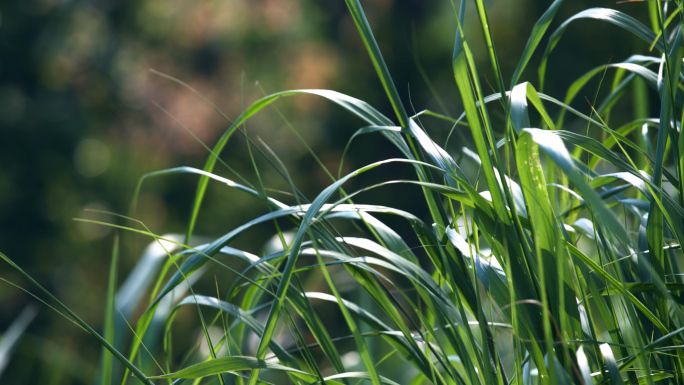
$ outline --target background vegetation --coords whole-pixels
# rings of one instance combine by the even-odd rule
[[[202,167],[209,153],[181,124],[210,147],[230,124],[199,96],[175,82],[149,73],[150,67],[185,81],[222,109],[232,120],[255,100],[278,90],[310,88],[332,89],[364,100],[391,118],[394,114],[345,3],[280,1],[212,1],[196,3],[154,1],[106,2],[43,1],[38,3],[11,2],[0,5],[0,249],[96,329],[101,331],[106,307],[108,275],[114,232],[110,227],[72,221],[74,217],[114,222],[110,217],[82,210],[88,208],[127,214],[137,181],[145,173],[180,166]],[[451,67],[456,21],[450,2],[369,1],[364,8],[409,115],[427,108],[456,118],[465,110]],[[331,182],[294,132],[294,128],[330,170],[337,170],[345,143],[364,122],[319,98],[303,96],[277,102],[246,124],[251,139],[261,138],[286,166],[297,188],[311,201]],[[101,346],[81,330],[43,307],[21,338],[1,379],[10,383],[90,383],[97,377]],[[649,54],[648,44],[614,26],[582,19],[571,25],[549,60],[544,92],[561,100],[572,81],[595,66],[626,60],[631,54]],[[180,175],[146,180],[133,215],[156,234],[185,233],[198,177]],[[504,79],[510,79],[535,23],[551,4],[540,1],[485,1]],[[262,202],[211,183],[194,233],[210,241],[269,210]],[[417,187],[398,185],[364,192],[362,202],[404,209],[431,225],[432,220],[422,193]],[[352,144],[341,175],[375,161],[401,156],[400,152],[379,135],[363,135]],[[498,88],[472,1],[467,6],[465,32],[475,57],[485,95],[496,94]],[[634,118],[660,115],[657,91],[630,84],[647,97],[621,99],[611,112],[616,126]],[[593,5],[620,9],[651,27],[647,3],[628,3],[571,1],[561,5],[549,31],[574,14]],[[33,298],[4,282],[0,295],[0,330],[6,330]],[[250,182],[259,185],[245,140],[233,139],[223,153],[222,159]],[[137,262],[150,237],[120,232],[120,283]],[[174,320],[178,352],[193,345],[202,335],[194,313],[186,308]],[[416,179],[410,167],[391,164],[381,172],[353,179],[344,189],[350,192],[387,179]],[[600,75],[584,87],[571,105],[587,115],[592,115],[587,100],[605,100],[612,77],[600,88]],[[260,255],[274,231],[266,227],[237,238],[230,246]],[[477,163],[464,157],[462,147],[476,148],[468,133],[446,148],[469,176],[477,173]],[[349,335],[339,309],[334,306],[320,316],[335,336]],[[257,155],[261,177],[272,189],[291,190],[283,179]],[[215,291],[215,281],[232,282],[236,275],[215,268],[196,290],[208,295]],[[412,249],[420,245],[404,220],[387,219]],[[434,142],[443,144],[453,124],[432,120],[429,133]],[[539,86],[536,71],[548,34],[521,78]],[[2,264],[0,276],[22,287],[33,288],[15,269]],[[563,128],[573,131],[587,130],[585,121],[569,119]],[[340,291],[351,293],[355,283],[336,280]],[[327,287],[319,274],[310,288],[325,292]],[[353,235],[360,230],[341,222],[339,230]],[[491,111],[494,121],[506,121],[503,109]],[[415,251],[426,267],[429,263],[424,251]],[[494,129],[499,139],[505,133],[503,127]],[[555,120],[560,109],[549,106]],[[375,354],[387,353],[377,346]]]

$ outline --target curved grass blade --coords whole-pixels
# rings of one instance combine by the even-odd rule
[[[524,82],[515,86],[510,94],[511,102],[511,119],[515,128],[518,133],[524,128],[528,128],[532,126],[529,119],[527,100],[531,101],[533,105],[541,115],[545,123],[549,126],[551,130],[556,130],[553,122],[542,103],[540,96],[532,84],[528,82]]]
[[[309,380],[315,380],[315,376],[303,371],[252,357],[238,356],[231,357],[223,357],[214,359],[188,367],[176,372],[158,376],[151,376],[150,379],[172,379],[177,378],[192,379],[196,379],[228,372],[235,372],[244,370],[267,369],[291,373],[301,378]]]
[[[414,345],[410,344],[404,335],[400,332],[392,329],[379,319],[367,310],[356,304],[348,300],[342,298],[342,300],[349,311],[376,331],[399,351],[400,351],[406,360],[413,363],[423,374],[430,374],[429,361],[425,361],[424,356],[421,351],[414,350]],[[337,298],[329,294],[313,292],[305,292],[306,299],[316,299],[331,302],[338,302]]]
[[[540,86],[539,90],[544,90],[544,84],[548,57],[558,43],[563,34],[571,22],[580,19],[591,19],[604,21],[615,25],[628,31],[644,40],[649,44],[655,40],[655,33],[650,29],[634,18],[619,11],[606,8],[592,8],[580,12],[569,18],[558,27],[550,37],[538,70]],[[655,45],[658,50],[664,52],[664,47],[660,40]]]
[[[401,100],[370,26],[359,0],[345,0],[345,2],[374,67],[397,117],[400,126],[404,128],[410,128],[410,120]],[[443,208],[428,191],[423,191],[429,208],[434,220],[443,226],[446,221],[446,214]],[[424,157],[420,149],[415,146],[411,137],[407,137],[407,141],[393,142],[396,146],[406,148],[407,142],[412,151],[413,156],[408,159],[416,159],[421,161],[425,161]],[[432,181],[432,176],[421,167],[416,165],[416,169],[419,179],[426,181]],[[395,134],[394,139],[400,135]],[[389,134],[384,134],[389,138]],[[370,123],[376,125],[381,124]]]
[[[232,123],[230,127],[221,137],[213,148],[212,153],[206,162],[203,170],[210,173],[212,172],[218,157],[236,129],[250,118],[275,101],[282,97],[305,94],[316,95],[325,98],[358,116],[369,124],[374,125],[392,125],[391,121],[368,104],[360,100],[337,92],[326,90],[295,90],[276,93],[265,97],[255,102],[249,107]],[[208,176],[203,176],[198,184],[187,232],[186,235],[186,240],[190,238],[194,228],[202,201],[205,193],[208,180]],[[386,137],[399,148],[407,148],[406,144],[398,133],[385,133]]]
[[[322,322],[308,302],[301,297],[300,283],[291,284],[286,297],[307,325],[311,334],[318,342],[324,354],[330,361],[336,371],[341,372],[345,371],[338,351],[333,343],[327,330],[323,325]],[[249,267],[243,271],[240,278],[244,277],[252,268],[256,268],[266,281],[265,285],[270,286],[271,282],[275,285],[279,284],[280,274],[276,267],[269,264],[271,260],[282,258],[285,251],[279,251],[261,259],[248,253],[235,249],[223,247],[222,252],[228,251],[230,255],[237,257],[244,262],[249,263]],[[258,303],[263,294],[274,295],[270,290],[263,290],[261,285],[257,291],[257,286],[252,284],[243,300],[243,307],[257,310],[252,306]],[[229,292],[229,298],[233,298],[237,292],[238,279],[233,284]],[[259,336],[263,336],[263,326],[259,323]],[[315,363],[313,363],[316,373],[321,377]],[[267,306],[272,306],[272,302],[268,302]],[[242,339],[242,334],[240,330],[240,339]]]
[[[399,338],[400,334],[385,334],[389,339],[388,341],[405,354],[405,357],[424,373],[430,374],[429,363],[420,358],[422,354],[414,342],[410,333],[407,333],[405,338]],[[397,268],[379,260],[366,258],[354,258],[348,259],[343,254],[327,251],[319,251],[327,257],[335,258],[344,263],[354,267],[369,271],[372,274],[379,275],[378,272],[368,267],[367,264],[378,264],[383,267],[388,268],[401,273]],[[391,332],[391,330],[374,317],[356,305],[348,301],[343,300],[347,308],[377,330],[387,332]],[[307,315],[298,309],[303,309],[302,305],[297,301],[303,299],[298,296],[296,288],[292,287],[287,293],[287,297],[304,318]],[[316,256],[316,251],[312,249],[303,249],[300,253],[300,257],[305,256]],[[318,294],[313,297],[327,300],[331,297],[336,301],[333,296]],[[283,250],[265,259],[270,259],[284,254]],[[263,259],[255,263],[257,267],[263,266]],[[316,266],[306,267],[303,269],[307,269]],[[410,274],[406,277],[411,277],[414,275]],[[307,298],[313,295],[307,294]],[[410,341],[410,345],[405,343]]]
[[[630,58],[624,62],[604,65],[594,68],[573,82],[566,92],[564,103],[570,105],[581,89],[593,78],[597,75],[604,74],[608,68],[613,68],[625,70],[635,74],[645,81],[646,84],[654,90],[657,90],[658,75],[644,66],[631,62]],[[566,110],[562,109],[557,120],[557,126],[560,127],[564,118]]]
[[[239,322],[244,324],[256,335],[261,336],[263,332],[263,326],[253,317],[249,313],[238,306],[215,298],[201,295],[195,295],[186,297],[178,303],[170,316],[168,317],[166,329],[168,330],[176,313],[182,306],[189,305],[198,305],[219,309],[233,317]],[[280,362],[295,369],[302,369],[296,359],[289,354],[278,342],[273,340],[269,346]]]
[[[345,379],[350,378],[367,379],[371,379],[369,373],[361,372],[346,372],[348,373],[343,373],[335,375],[330,376],[325,378],[327,380]],[[387,385],[400,385],[393,381],[382,376],[380,376],[380,383]]]
[[[294,207],[279,210],[269,213],[250,221],[219,238],[201,250],[201,253],[196,253],[187,259],[181,266],[181,271],[176,273],[167,283],[148,308],[149,311],[156,306],[161,299],[177,285],[183,281],[183,275],[189,276],[206,262],[207,258],[214,255],[241,233],[253,227],[257,224],[270,221],[277,218],[302,214],[302,207]],[[347,175],[325,189],[311,205],[305,206],[306,210],[300,229],[307,229],[324,204],[341,185],[351,178],[381,165],[396,162],[401,163],[418,164],[428,167],[434,167],[434,166],[420,162],[404,159],[387,159],[361,168]],[[304,234],[298,234],[298,238],[294,240],[301,244]]]
[[[265,356],[268,343],[273,335],[276,323],[287,289],[292,278],[294,268],[304,237],[307,233],[315,217],[324,204],[340,186],[350,179],[362,173],[379,166],[390,162],[423,163],[409,160],[399,159],[392,159],[374,163],[359,169],[338,180],[329,186],[322,192],[318,196],[307,210],[303,218],[295,239],[288,251],[287,261],[278,287],[277,293],[267,320],[264,334],[260,341],[257,351],[256,357],[262,360]],[[258,376],[259,371],[257,367],[252,373],[250,377],[250,385],[254,385]]]

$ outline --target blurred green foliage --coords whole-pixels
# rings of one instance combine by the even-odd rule
[[[210,146],[230,124],[191,91],[149,72],[150,68],[177,77],[195,88],[231,117],[237,116],[242,108],[267,92],[303,88],[326,88],[362,98],[384,112],[391,110],[343,1],[280,0],[128,1],[13,0],[0,3],[0,248],[94,326],[102,323],[113,231],[109,228],[74,222],[72,218],[110,218],[82,210],[89,208],[126,214],[137,180],[147,172],[184,165],[201,168],[207,151],[155,102]],[[453,115],[462,113],[450,65],[455,28],[450,2],[411,0],[368,0],[364,6],[401,95],[417,111],[427,108]],[[288,127],[295,127],[331,170],[337,170],[343,146],[360,123],[314,97],[301,97],[281,102],[249,123],[247,129],[252,138],[262,138],[287,165],[298,187],[310,197],[330,182]],[[3,376],[3,383],[93,383],[100,346],[89,337],[45,308],[28,330]],[[571,80],[594,66],[620,60],[637,50],[647,54],[649,48],[608,25],[579,21],[552,56],[545,92],[560,98]],[[158,179],[144,184],[137,211],[132,214],[156,233],[184,233],[197,178],[183,176]],[[492,29],[506,79],[512,74],[531,27],[550,2],[541,0],[493,0],[488,2]],[[264,211],[264,204],[210,184],[211,211],[203,212],[197,234],[220,235]],[[6,329],[32,297],[0,281],[0,331]],[[390,156],[394,151],[381,139],[362,139],[354,143],[346,169]],[[590,5],[617,8],[640,19],[644,4],[617,4],[613,1],[574,0],[563,5],[553,25]],[[232,140],[223,156],[240,174],[255,182],[243,140]],[[123,233],[121,277],[131,269],[149,239]],[[409,208],[414,213],[425,212],[425,207],[412,207],[412,196],[399,193],[382,201],[388,206]],[[1,265],[0,277],[29,288],[9,266]],[[577,108],[589,112],[584,96],[592,100],[598,84],[592,84],[578,100]],[[260,252],[253,238],[239,238],[235,247]],[[482,43],[470,41],[479,61],[487,61]],[[457,154],[465,143],[453,142],[449,150]],[[420,70],[428,76],[439,98],[432,93]],[[446,132],[430,133],[438,143],[446,137]],[[494,77],[485,70],[483,84],[493,83]],[[536,74],[530,69],[523,77],[535,82]],[[465,28],[479,29],[474,21]],[[372,203],[375,192],[366,197]]]

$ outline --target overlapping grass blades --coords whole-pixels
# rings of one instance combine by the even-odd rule
[[[176,245],[177,251],[161,247],[168,261],[158,273],[154,267],[144,279],[154,284],[145,313],[138,320],[127,358],[112,344],[116,250],[113,254],[104,338],[60,303],[56,303],[127,367],[121,384],[129,381],[128,370],[148,385],[152,379],[193,379],[235,384],[281,383],[314,384],[529,384],[684,382],[684,312],[680,246],[684,238],[684,138],[681,131],[683,38],[680,5],[668,14],[664,3],[649,2],[652,29],[624,13],[604,8],[587,9],[562,22],[550,36],[539,69],[539,84],[519,81],[563,2],[555,0],[536,23],[510,83],[503,77],[484,1],[474,2],[498,89],[494,95],[484,95],[466,31],[465,2],[453,3],[455,40],[452,64],[455,81],[465,112],[457,119],[436,114],[430,115],[467,125],[476,147],[467,154],[478,163],[482,177],[471,181],[452,155],[432,140],[425,129],[406,113],[359,0],[345,1],[396,116],[397,123],[359,99],[328,90],[286,91],[267,96],[247,108],[212,148],[203,170],[180,166],[141,177],[136,196],[144,179],[194,173],[200,177],[184,242],[158,236],[145,229],[110,225],[146,235],[159,245]],[[261,180],[259,189],[218,176],[213,171],[228,140],[249,119],[281,97],[314,94],[339,105],[368,124],[353,135],[380,133],[406,157],[372,163],[333,181],[310,203],[293,185],[283,164],[268,148],[263,154],[291,185],[297,204],[288,204],[267,196]],[[662,57],[635,55],[590,70],[570,85],[562,100],[542,93],[549,57],[577,18],[607,21],[660,50]],[[209,183],[218,182],[265,202],[269,212],[205,244],[189,247]],[[398,184],[419,187],[429,211],[428,219],[391,207],[355,203],[369,189],[386,189]],[[178,309],[189,305],[197,309],[208,355],[188,351],[181,365],[174,361],[172,331]],[[614,107],[624,99],[636,78],[658,92],[659,117],[615,116]],[[262,223],[272,223],[283,247],[260,256],[229,246],[236,237]],[[152,333],[155,314],[164,318],[165,373],[144,374],[139,364],[141,347],[156,355],[155,346],[142,346],[143,337]],[[584,113],[569,106],[587,82],[610,68],[617,72],[603,104]],[[227,269],[237,274],[227,293],[179,295],[177,290],[191,287],[206,267]],[[416,180],[385,179],[357,191],[345,192],[344,184],[359,175],[391,163],[414,168]],[[351,221],[366,231],[366,238],[348,236],[337,230],[336,221]],[[316,310],[321,303],[336,304],[340,324],[330,324]],[[367,300],[362,304],[339,286],[340,279],[350,277]],[[382,220],[389,215],[409,222],[413,233],[402,235]],[[499,101],[506,111],[503,122],[490,118],[488,102]],[[571,117],[589,125],[583,134],[562,129]],[[351,343],[362,364],[352,368],[342,358]],[[314,275],[330,293],[311,292],[306,280]],[[111,356],[102,362],[102,384],[111,381]],[[349,335],[333,338],[330,328],[349,330]],[[218,340],[210,338],[209,328],[219,328],[223,335]],[[550,102],[561,109],[554,117],[545,108]],[[280,228],[286,222],[293,237],[287,238]],[[383,367],[386,359],[392,367],[409,368],[400,372]],[[542,121],[531,119],[530,104]],[[417,242],[420,246],[416,252],[407,245]],[[208,308],[215,317],[204,318]],[[658,130],[654,139],[648,129]]]

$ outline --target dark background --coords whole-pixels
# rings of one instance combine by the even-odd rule
[[[160,104],[210,147],[230,124],[191,91],[147,71],[152,68],[181,79],[197,89],[232,118],[253,101],[267,93],[298,88],[329,88],[364,100],[392,118],[393,114],[343,1],[252,0],[190,1],[147,0],[129,1],[13,0],[0,3],[0,249],[98,330],[101,326],[113,235],[111,228],[75,222],[72,218],[88,218],[131,225],[119,219],[83,211],[90,208],[127,214],[138,178],[148,172],[179,166],[202,168],[208,153],[190,134],[152,103]],[[370,0],[362,3],[406,107],[410,110],[431,109],[458,117],[462,110],[450,65],[455,31],[455,16],[448,1]],[[335,175],[345,142],[363,123],[325,101],[308,95],[280,101],[247,124],[249,136],[262,139],[286,164],[297,186],[311,199],[330,182],[278,112],[282,112]],[[41,312],[27,330],[0,382],[57,384],[92,383],[96,373],[100,348],[96,341],[41,304]],[[579,21],[572,24],[550,59],[545,92],[560,99],[571,81],[594,66],[623,60],[633,53],[648,54],[647,44],[611,25],[596,21]],[[132,215],[158,234],[185,232],[197,176],[169,176],[145,182],[137,209]],[[552,1],[532,0],[493,0],[486,3],[505,79],[510,79],[533,25]],[[217,237],[267,210],[262,202],[212,183],[195,234]],[[399,155],[378,135],[357,138],[344,165],[346,172],[376,160]],[[426,210],[413,187],[396,187],[367,193],[356,201],[400,207],[424,217]],[[578,11],[593,6],[616,8],[646,22],[647,3],[618,4],[601,0],[566,0],[549,31]],[[482,43],[480,28],[469,1],[466,29],[479,66],[485,94],[493,93],[494,80]],[[5,330],[27,304],[36,300],[5,282],[0,282],[0,332]],[[243,136],[235,135],[222,155],[226,162],[255,184],[256,180]],[[121,281],[132,267],[149,238],[122,232]],[[408,168],[397,166],[351,182],[348,191],[382,180],[412,177]],[[258,254],[266,237],[260,231],[241,237],[232,245]],[[259,168],[268,187],[287,190],[287,186],[257,154]],[[1,263],[0,276],[31,291],[38,292],[5,263]],[[429,133],[442,144],[450,126],[427,119]],[[576,107],[588,114],[584,96],[592,100],[597,88],[596,81],[580,93]],[[538,51],[521,80],[537,83]],[[453,139],[448,150],[456,156],[468,144],[467,134],[464,142]],[[419,60],[442,102],[431,92],[415,63]],[[219,165],[216,173],[235,180],[235,176]],[[616,111],[629,114],[630,103],[621,103]]]

